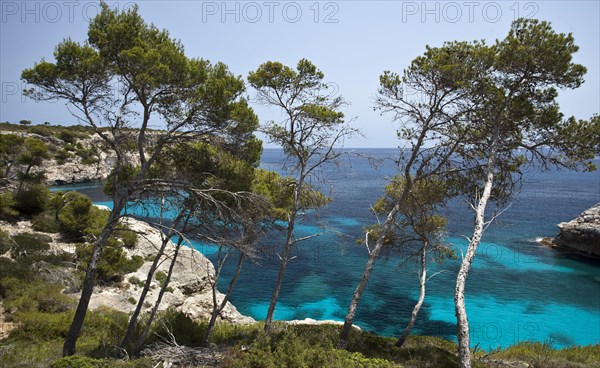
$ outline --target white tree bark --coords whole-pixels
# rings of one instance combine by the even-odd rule
[[[427,243],[424,243],[422,248],[420,258],[421,264],[420,287],[420,292],[418,300],[413,309],[411,314],[411,318],[408,324],[400,337],[396,343],[396,347],[402,347],[413,328],[417,318],[419,312],[424,300],[426,292],[427,273],[426,254]]]
[[[469,243],[466,253],[463,258],[457,277],[454,299],[455,303],[455,313],[457,320],[457,331],[459,360],[461,368],[472,368],[471,361],[470,340],[468,319],[465,304],[465,287],[468,274],[486,226],[485,219],[485,210],[490,197],[494,179],[494,166],[499,138],[496,131],[487,165],[487,175],[483,191],[477,204],[476,211],[474,231]]]

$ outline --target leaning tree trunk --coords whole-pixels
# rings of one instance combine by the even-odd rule
[[[476,211],[474,232],[462,261],[457,277],[454,299],[455,303],[455,312],[457,320],[457,331],[459,360],[461,368],[471,368],[471,356],[470,345],[469,326],[465,304],[465,286],[467,277],[485,228],[485,210],[490,196],[494,178],[494,168],[495,158],[497,150],[498,138],[497,133],[493,141],[490,155],[488,159],[487,168],[487,175],[485,185],[477,206]]]
[[[20,193],[22,189],[24,183],[28,176],[32,166],[31,164],[27,166],[26,170],[21,179],[18,186],[17,193]]]
[[[293,238],[295,222],[296,213],[292,212],[289,220],[286,239],[284,246],[284,250],[283,257],[281,257],[279,269],[275,288],[272,295],[270,303],[265,320],[264,330],[267,332],[271,331],[273,317],[279,294],[282,285],[286,267],[289,260],[290,253],[293,242]]]
[[[362,276],[353,295],[345,320],[338,345],[338,349],[346,349],[347,347],[349,335],[352,327],[357,308],[363,293],[367,285],[375,263],[380,254],[384,244],[385,235],[392,227],[394,223],[396,215],[399,209],[397,204],[389,213],[383,225],[381,233],[382,235],[378,237],[374,248],[369,252],[369,256]]]
[[[407,338],[410,334],[413,328],[419,312],[422,305],[424,301],[426,290],[427,274],[426,253],[427,243],[426,241],[421,250],[420,258],[421,264],[420,287],[420,292],[418,300],[412,311],[410,320],[408,324],[402,334],[397,341],[395,345],[399,348],[403,346]]]
[[[213,310],[211,316],[203,341],[203,345],[208,348],[209,341],[216,323],[217,318],[225,307],[230,298],[233,289],[241,272],[242,267],[244,259],[244,253],[240,251],[239,259],[237,264],[235,273],[230,281],[227,291],[222,300],[220,304],[217,303],[216,294],[217,288],[217,284],[218,276],[215,281],[212,288],[213,300]]]
[[[152,279],[158,267],[159,261],[163,254],[165,249],[173,234],[172,230],[163,240],[161,245],[148,272],[144,286],[137,303],[136,308],[131,316],[126,332],[119,346],[123,350],[129,342],[132,335],[135,329],[139,315],[140,314],[147,295],[150,289]],[[173,225],[174,227],[179,220],[179,216]]]
[[[147,322],[143,332],[139,337],[133,351],[133,357],[138,355],[149,332],[151,326],[163,297],[168,287],[172,274],[178,255],[180,249],[185,238],[181,237],[177,243],[176,247],[168,272],[167,276],[161,288],[158,296],[154,306],[150,314]]]
[[[87,268],[78,305],[63,346],[63,356],[67,356],[74,355],[76,351],[76,343],[83,325],[93,291],[97,272],[97,268],[99,263],[102,251],[108,240],[112,234],[115,226],[120,216],[121,211],[125,205],[122,199],[115,202],[107,223],[103,229],[101,234],[94,244],[92,255]]]

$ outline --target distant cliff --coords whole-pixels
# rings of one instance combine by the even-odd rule
[[[589,209],[580,214],[576,219],[558,224],[560,231],[554,240],[554,244],[559,248],[567,250],[583,256],[600,259],[600,202]]]
[[[106,180],[114,166],[116,159],[116,155],[113,150],[108,147],[106,143],[99,135],[88,129],[81,132],[70,132],[70,127],[48,126],[34,126],[28,131],[18,130],[13,126],[4,124],[0,130],[0,134],[10,134],[20,136],[25,138],[30,137],[39,139],[45,143],[48,148],[50,154],[44,161],[42,165],[33,167],[32,172],[44,171],[46,185],[58,185]],[[125,153],[125,159],[128,163],[137,164],[139,155],[134,151]],[[110,135],[109,131],[104,133]]]

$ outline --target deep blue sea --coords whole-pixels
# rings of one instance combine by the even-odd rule
[[[547,173],[533,172],[526,175],[523,187],[510,206],[486,232],[467,282],[466,299],[473,346],[477,343],[483,350],[504,347],[523,341],[552,341],[555,347],[600,343],[600,264],[564,254],[540,245],[535,239],[556,236],[556,224],[576,217],[579,213],[600,201],[600,172],[586,173],[561,171]],[[375,221],[368,208],[380,196],[387,180],[395,174],[393,160],[379,161],[365,158],[395,158],[396,149],[356,149],[362,155],[349,155],[343,158],[339,168],[328,170],[322,174],[329,180],[322,188],[334,198],[331,204],[317,213],[308,212],[298,228],[298,236],[323,232],[322,223],[329,228],[323,235],[300,244],[295,250],[295,258],[288,267],[274,318],[282,320],[311,318],[343,321],[349,303],[367,258],[366,249],[355,241],[363,236],[361,228]],[[391,254],[378,261],[360,305],[355,322],[360,327],[383,335],[398,336],[406,324],[418,294],[417,262],[402,262],[402,255]],[[429,274],[442,271],[428,281],[426,297],[413,333],[438,336],[455,340],[456,328],[453,303],[453,292],[459,260],[449,260],[437,265],[430,260]],[[278,267],[278,257],[274,254],[262,258],[257,264],[245,264],[231,301],[240,312],[260,320],[265,317]],[[449,217],[448,240],[456,247],[458,254],[467,244],[463,237],[472,231],[473,214],[465,201],[452,201],[446,210]],[[269,170],[282,172],[282,150],[265,148],[260,165]],[[80,186],[73,187],[91,196],[95,203],[110,205],[98,186]],[[261,240],[267,244],[281,244],[284,235],[273,231]],[[193,245],[210,258],[214,256],[215,248],[201,243]],[[232,260],[230,268],[225,266],[221,289],[225,287],[234,265]]]

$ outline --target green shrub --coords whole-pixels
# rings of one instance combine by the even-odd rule
[[[72,144],[76,143],[78,136],[76,133],[70,131],[70,130],[65,129],[60,132],[59,138],[65,142],[65,143],[69,143]]]
[[[3,296],[5,291],[1,280],[5,277],[15,277],[24,280],[29,280],[33,278],[34,274],[32,273],[28,264],[22,260],[14,261],[8,258],[0,257],[0,296]]]
[[[109,212],[93,206],[92,202],[86,195],[74,191],[65,193],[59,192],[53,195],[50,200],[50,207],[54,208],[58,213],[58,223],[60,231],[66,234],[74,236],[91,235],[97,238],[108,221]],[[137,236],[133,237],[130,235],[124,235],[126,244],[137,241]]]
[[[29,130],[30,133],[37,134],[41,136],[48,137],[52,136],[53,134],[52,130],[49,127],[41,125],[34,125],[36,126],[32,126]]]
[[[162,287],[167,278],[167,274],[165,272],[161,271],[157,271],[155,274],[155,279],[160,283],[158,284]]]
[[[136,305],[137,304],[137,300],[133,297],[129,297],[128,300],[129,303],[133,305]]]
[[[56,151],[54,155],[54,157],[57,162],[57,163],[62,164],[66,162],[69,158],[73,157],[73,156],[68,150],[64,149],[59,149],[61,150]]]
[[[14,195],[10,192],[0,193],[0,219],[8,220],[12,220],[19,216],[19,212],[14,209],[15,203]]]
[[[85,234],[90,235],[94,237],[99,237],[102,231],[108,220],[110,213],[109,211],[100,209],[94,206],[92,206],[90,210],[88,222],[88,226],[85,230]]]
[[[9,251],[10,249],[14,244],[14,243],[7,232],[3,230],[0,230],[0,255],[1,255]]]
[[[139,287],[143,287],[145,284],[145,282],[141,280],[137,277],[135,276],[131,276],[128,280],[130,284],[136,285]]]
[[[76,145],[70,144],[66,144],[64,147],[64,149],[68,152],[75,152],[77,151],[77,147],[74,146]]]
[[[11,250],[11,257],[14,259],[25,257],[31,258],[32,257],[38,258],[51,248],[49,244],[52,240],[49,236],[39,234],[27,233],[20,233],[12,237],[14,244]]]
[[[49,233],[55,233],[59,232],[60,228],[59,223],[57,222],[53,211],[45,211],[35,216],[32,220],[32,229],[36,231],[44,232]]]
[[[78,355],[72,355],[74,356],[64,357],[52,363],[51,368],[151,368],[156,367],[156,363],[150,359],[146,358],[131,360],[97,359]]]
[[[227,367],[302,367],[310,368],[325,367],[339,368],[354,367],[374,368],[378,367],[385,368],[400,367],[393,362],[385,359],[367,357],[361,353],[338,350],[333,346],[334,341],[328,338],[320,340],[318,338],[322,333],[323,329],[318,328],[312,333],[307,333],[307,330],[297,330],[291,327],[284,327],[284,331],[270,335],[259,334],[249,350],[242,354],[232,351],[225,357],[222,366]],[[327,330],[339,332],[336,327],[326,326]]]
[[[196,322],[182,312],[178,312],[172,309],[168,309],[158,315],[153,325],[153,332],[150,336],[150,342],[161,341],[159,337],[167,337],[169,332],[173,334],[178,344],[194,347],[201,345],[206,328],[206,324]]]
[[[15,201],[14,208],[24,215],[34,215],[40,213],[45,210],[48,204],[48,199],[50,192],[46,186],[42,184],[33,184],[18,192],[14,197]]]
[[[77,156],[81,157],[81,163],[85,165],[94,165],[99,163],[100,161],[99,154],[97,150],[93,147],[89,148],[83,148],[79,143],[75,146],[81,147],[76,150],[75,153]]]
[[[58,313],[67,311],[75,306],[75,299],[61,293],[63,285],[51,284],[39,280],[34,282],[26,281],[12,277],[2,278],[2,286],[4,291],[5,299],[4,304],[6,309],[10,309],[19,313],[29,312]]]
[[[114,231],[113,236],[120,239],[126,248],[134,248],[138,241],[138,237],[137,233],[131,230],[125,225],[118,225]]]
[[[119,179],[122,185],[127,186],[131,185],[134,179],[136,178],[140,171],[140,166],[133,166],[129,164],[124,164],[121,168],[119,174]],[[114,195],[114,168],[108,176],[103,189],[104,193],[108,195]]]
[[[98,265],[97,279],[108,282],[117,282],[121,281],[124,274],[135,272],[142,266],[144,262],[142,256],[134,256],[129,260],[126,254],[115,239],[111,238],[108,243],[104,248],[102,252],[102,256]],[[76,245],[76,256],[80,262],[80,269],[85,270],[93,250],[93,245],[88,243],[84,243]]]
[[[65,203],[58,213],[58,221],[60,229],[62,232],[73,235],[82,235],[89,226],[92,205],[92,201],[86,196],[77,192],[68,192],[63,197],[62,201]]]
[[[98,367],[98,360],[91,358],[78,355],[74,355],[72,356],[64,357],[52,363],[51,368],[93,368]]]

